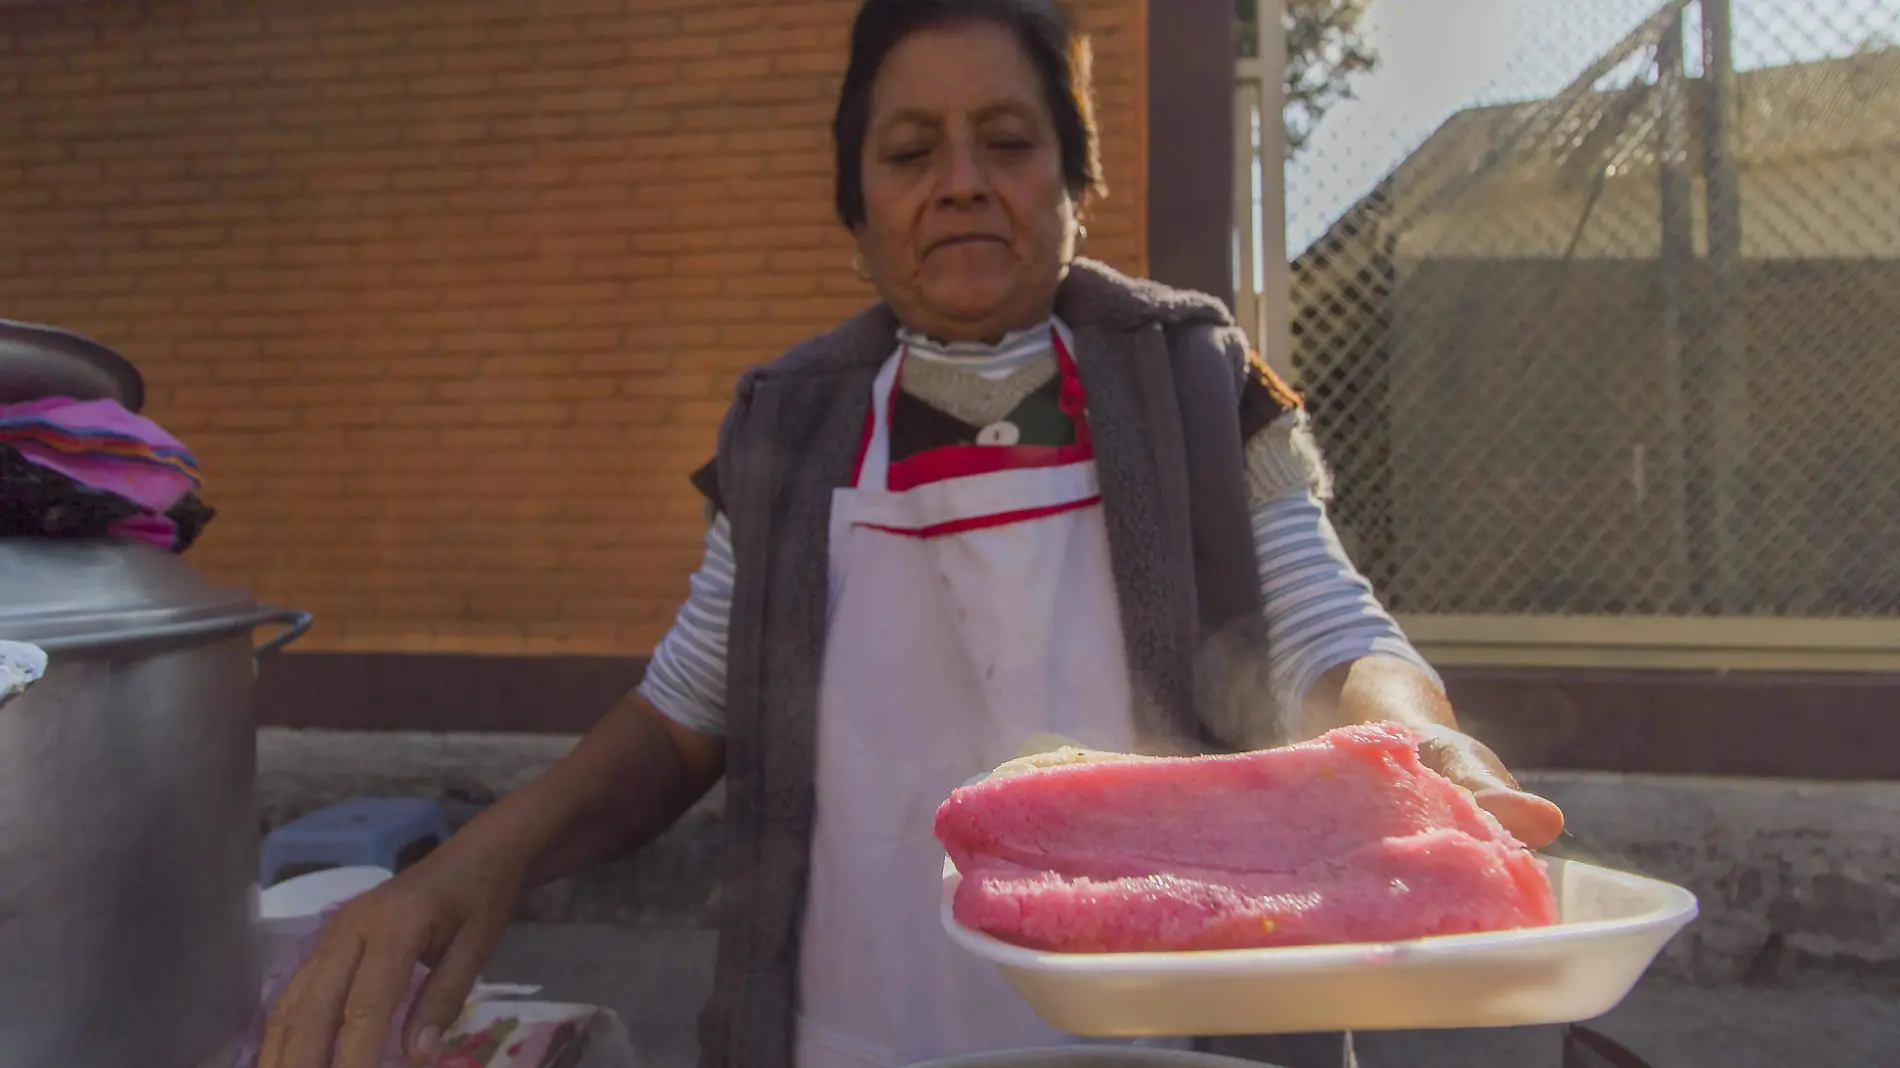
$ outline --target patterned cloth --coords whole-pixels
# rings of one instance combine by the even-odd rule
[[[47,398],[13,405],[0,405],[0,536],[79,537],[118,537],[147,543],[179,553],[190,546],[214,514],[193,493],[202,483],[197,461],[181,443],[149,419],[133,414],[111,400],[79,402],[66,398]]]

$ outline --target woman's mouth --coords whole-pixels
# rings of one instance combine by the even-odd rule
[[[986,244],[1007,245],[1005,239],[992,235],[974,234],[953,237],[940,240],[927,247],[925,256],[947,248],[977,244]]]

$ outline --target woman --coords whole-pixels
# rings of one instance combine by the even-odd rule
[[[611,711],[556,768],[483,814],[430,858],[343,911],[272,1017],[263,1068],[369,1068],[418,959],[434,969],[404,1027],[409,1050],[426,1057],[454,1017],[524,886],[558,877],[650,840],[725,776],[728,842],[717,989],[703,1026],[705,1064],[739,1068],[893,1066],[973,1051],[1068,1042],[1036,1021],[987,966],[957,954],[935,922],[941,858],[930,817],[949,791],[1046,731],[1104,749],[1184,750],[1263,745],[1353,721],[1398,720],[1427,732],[1426,756],[1530,844],[1546,845],[1562,828],[1555,806],[1522,792],[1486,748],[1460,733],[1437,681],[1346,560],[1320,505],[1325,483],[1297,399],[1255,359],[1217,301],[1124,278],[1076,255],[1086,234],[1078,220],[1098,180],[1083,47],[1047,0],[868,0],[859,13],[836,119],[838,213],[858,244],[855,266],[883,303],[746,376],[722,431],[717,459],[696,477],[714,518],[691,596],[636,694]]]

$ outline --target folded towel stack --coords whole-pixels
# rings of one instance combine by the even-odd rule
[[[189,547],[215,513],[196,497],[202,478],[197,461],[181,442],[150,420],[126,410],[116,401],[52,397],[0,406],[0,536],[121,537],[180,552]]]

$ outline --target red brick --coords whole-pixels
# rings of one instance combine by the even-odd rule
[[[577,370],[584,375],[600,375],[606,377],[628,377],[663,373],[676,366],[676,359],[671,353],[664,351],[635,351],[623,350],[581,356]]]
[[[562,258],[587,258],[626,255],[628,248],[628,240],[625,234],[595,234],[551,235],[540,239],[538,251],[541,255]]]
[[[590,132],[584,136],[545,141],[538,145],[542,159],[550,161],[571,161],[578,164],[623,159],[632,151],[638,151],[621,138],[604,137]]]
[[[448,403],[408,404],[395,403],[377,406],[378,424],[396,428],[447,428],[473,426],[483,421],[484,409],[478,406],[458,402],[450,398],[440,398]]]
[[[586,37],[584,21],[571,19],[559,20],[533,18],[522,21],[499,22],[494,24],[496,33],[510,42],[521,45],[559,45],[581,40]]]
[[[538,140],[537,141],[571,137],[581,130],[581,120],[579,116],[559,116],[535,115],[526,117],[497,120],[490,124],[492,135],[498,138]]]
[[[629,55],[637,61],[663,60],[667,59],[693,61],[705,60],[719,55],[720,43],[717,38],[657,35],[629,41]]]
[[[485,73],[452,73],[408,78],[403,89],[406,93],[425,98],[459,96],[476,96],[490,89],[494,81],[493,77]]]
[[[587,330],[536,331],[528,336],[527,346],[534,351],[541,353],[591,353],[616,347],[620,342],[620,330],[593,329]]]
[[[432,383],[446,379],[462,378],[474,374],[479,364],[479,359],[464,356],[403,354],[395,357],[387,367],[387,373],[393,376],[418,379]]]
[[[464,52],[493,40],[490,26],[479,24],[443,24],[402,32],[395,39],[402,48],[432,53]]]
[[[573,164],[557,161],[545,161],[495,169],[484,176],[489,184],[499,186],[523,186],[546,187],[568,184],[572,179],[574,168]]]
[[[670,404],[650,398],[579,402],[575,407],[575,421],[584,426],[644,426],[661,422],[669,418]]]
[[[345,445],[351,448],[384,452],[395,454],[416,452],[429,449],[435,442],[434,433],[424,430],[383,428],[350,432],[345,439]]]
[[[599,382],[576,378],[572,379],[488,380],[439,384],[435,389],[440,398],[453,404],[453,409],[471,417],[462,421],[471,421],[492,405],[504,405],[511,402],[557,405],[601,396],[603,391]]]
[[[526,352],[525,343],[511,346],[505,350],[506,354],[486,357],[481,364],[480,373],[486,376],[500,377],[517,376],[533,378],[570,373],[575,365],[575,358],[566,355]]]
[[[526,345],[526,332],[474,331],[459,330],[438,336],[435,344],[443,353],[517,353]],[[459,362],[452,366],[445,365],[428,369],[430,373],[445,380],[464,377],[485,369],[480,357],[465,357],[466,362]]]
[[[583,114],[618,111],[625,105],[626,90],[616,86],[596,86],[563,91],[544,91],[535,96],[539,113],[556,115],[567,114]]]
[[[486,427],[479,429],[459,430],[445,427],[439,436],[442,449],[453,451],[487,451],[499,449],[518,449],[528,441],[526,430]]]

